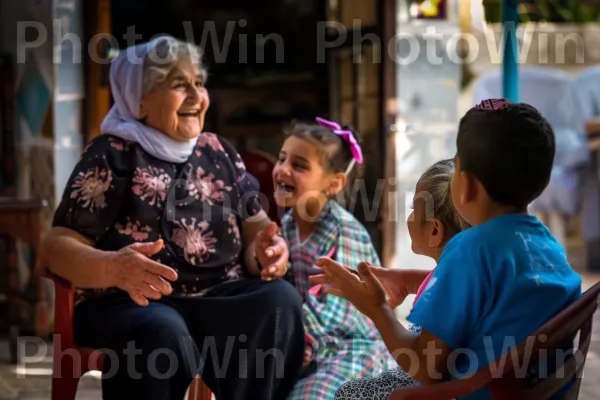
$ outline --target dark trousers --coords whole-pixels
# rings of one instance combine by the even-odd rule
[[[290,283],[282,280],[267,282],[257,279],[221,284],[202,297],[167,297],[143,307],[136,305],[126,293],[109,294],[82,302],[75,309],[75,339],[80,346],[106,349],[102,384],[103,398],[107,400],[126,399],[181,400],[194,377],[199,373],[219,400],[251,399],[256,400],[285,399],[293,387],[301,371],[304,351],[304,336],[301,312],[301,301],[297,291]]]

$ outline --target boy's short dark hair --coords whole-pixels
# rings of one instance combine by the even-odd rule
[[[457,140],[457,154],[460,160],[460,169],[473,175],[480,181],[493,201],[502,205],[524,209],[543,192],[549,183],[555,152],[555,141],[553,129],[544,117],[533,106],[523,103],[512,103],[498,98],[484,101],[466,113],[460,122]]]

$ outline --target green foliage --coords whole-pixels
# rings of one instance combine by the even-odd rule
[[[595,1],[593,2],[585,2],[581,0],[570,0],[566,6],[561,4],[556,0],[550,0],[557,13],[563,18],[564,22],[569,22],[581,24],[597,22],[600,18],[600,2]]]
[[[532,22],[543,21],[557,23],[567,23],[583,24],[600,22],[600,1],[596,0],[570,0],[562,2],[558,0],[535,0],[530,2],[520,4],[519,8],[520,22]],[[485,10],[486,20],[491,23],[502,22],[502,0],[483,0]]]

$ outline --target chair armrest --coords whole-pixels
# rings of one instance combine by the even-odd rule
[[[68,281],[52,273],[53,272],[46,271],[44,275],[45,278],[53,281],[54,285],[57,290],[74,290],[73,285]]]
[[[59,336],[62,348],[66,348],[74,346],[73,327],[74,299],[74,286],[68,281],[50,272],[46,272],[44,276],[45,278],[53,281],[55,289],[54,334]]]

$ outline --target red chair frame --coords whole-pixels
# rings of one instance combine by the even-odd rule
[[[446,400],[455,399],[472,393],[482,388],[489,388],[494,400],[534,399],[539,400],[548,399],[567,385],[571,379],[574,384],[564,399],[577,399],[579,391],[584,367],[591,339],[594,314],[598,308],[598,299],[600,295],[600,282],[585,292],[580,299],[561,312],[545,324],[527,340],[515,347],[493,363],[467,378],[429,386],[405,388],[394,391],[389,400]],[[514,376],[514,362],[518,360],[521,366],[524,356],[529,356],[530,363],[538,358],[540,350],[554,350],[574,339],[579,333],[579,340],[575,356],[571,358],[554,374],[533,387],[526,387],[523,378]]]
[[[75,344],[73,329],[74,301],[74,288],[71,283],[55,275],[47,273],[46,278],[54,281],[55,289],[54,338],[53,345],[53,367],[51,400],[75,400],[79,379],[86,373],[93,370],[102,371],[104,355],[101,351],[90,348],[80,347]],[[188,400],[212,400],[212,394],[210,390],[201,380],[198,375],[189,387]]]

